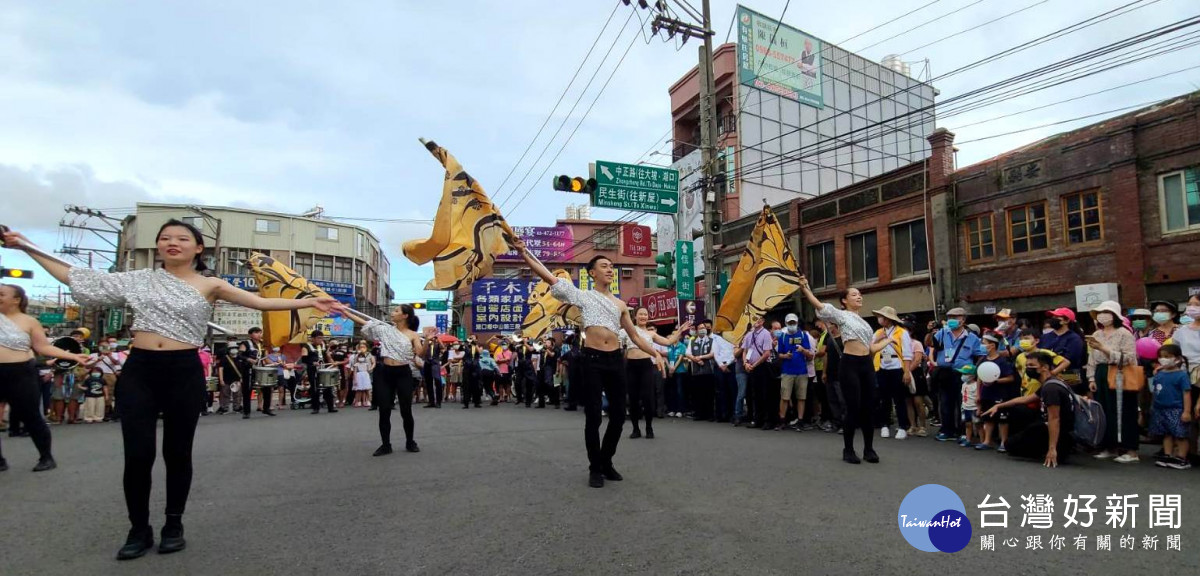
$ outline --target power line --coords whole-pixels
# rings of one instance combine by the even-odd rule
[[[756,68],[755,75],[757,77],[770,52],[780,26],[790,4],[790,0],[787,0],[784,6],[781,14],[777,22],[771,37],[768,43],[767,47],[759,64]]]

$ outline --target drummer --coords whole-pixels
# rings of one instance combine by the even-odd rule
[[[241,389],[243,418],[248,418],[251,411],[251,387],[259,388],[259,411],[269,416],[276,416],[271,409],[271,396],[273,392],[274,385],[267,387],[260,386],[260,374],[255,369],[266,356],[262,340],[263,332],[260,327],[253,327],[248,332],[249,338],[239,345],[240,357],[247,375],[253,374],[253,382],[244,382]]]
[[[337,412],[334,402],[333,387],[321,387],[318,378],[318,369],[332,362],[329,351],[325,344],[323,331],[313,329],[308,343],[304,344],[304,354],[302,358],[306,366],[309,383],[309,393],[312,400],[312,414],[318,414],[320,410],[320,403],[323,396],[330,414]]]

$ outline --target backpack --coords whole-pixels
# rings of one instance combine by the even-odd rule
[[[1068,393],[1071,403],[1071,408],[1074,415],[1074,428],[1070,432],[1075,442],[1089,448],[1098,447],[1102,442],[1106,429],[1106,418],[1102,405],[1096,401],[1076,394],[1063,382],[1057,379],[1052,379],[1042,385],[1055,383],[1063,387]]]

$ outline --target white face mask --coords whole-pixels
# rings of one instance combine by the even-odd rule
[[[1009,323],[1005,321],[1006,322],[1000,322],[997,326],[996,330],[1002,332],[1007,330],[1009,326]]]
[[[1170,368],[1176,366],[1176,360],[1172,358],[1159,358],[1158,362],[1162,367],[1166,368]]]
[[[1102,313],[1097,315],[1096,319],[1098,324],[1105,327],[1111,326],[1113,323],[1113,318],[1112,314],[1108,313]]]
[[[787,333],[790,334],[794,334],[796,333],[798,329],[797,325],[791,324],[789,324],[786,329]]]

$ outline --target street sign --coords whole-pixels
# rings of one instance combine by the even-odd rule
[[[123,326],[124,320],[124,309],[114,308],[109,310],[105,325],[105,330],[106,334],[115,334],[119,332]]]
[[[462,324],[459,324],[456,329],[456,335],[461,341],[465,341],[467,338],[465,328]]]
[[[676,268],[675,275],[678,298],[682,300],[690,300],[695,299],[694,249],[691,241],[676,240]]]
[[[435,324],[438,332],[443,334],[447,333],[449,325],[449,321],[448,314],[437,314],[435,318]]]
[[[437,311],[441,312],[448,311],[448,303],[444,300],[427,300],[426,304],[429,311]]]
[[[39,313],[38,318],[39,322],[44,325],[54,325],[63,323],[65,315],[61,312],[47,312],[45,313]]]
[[[598,207],[669,214],[676,214],[678,210],[679,186],[679,174],[677,170],[650,166],[642,166],[603,161],[596,161],[596,178],[598,185],[592,196],[592,205]]]

